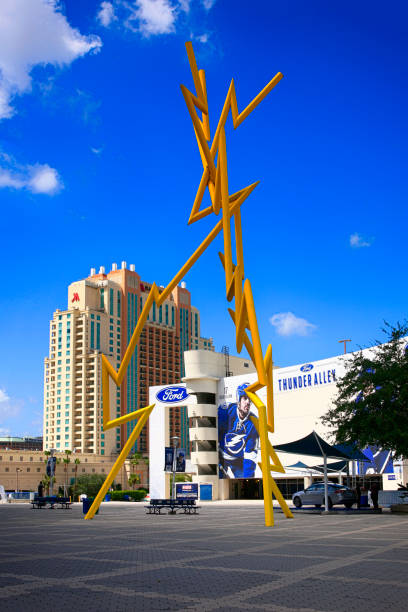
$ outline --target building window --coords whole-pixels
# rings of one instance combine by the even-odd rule
[[[100,350],[100,323],[97,323],[96,338],[96,348]]]
[[[103,309],[104,309],[104,290],[102,287],[100,290],[100,308]]]
[[[109,292],[109,314],[111,315],[115,314],[113,312],[113,289],[110,289]]]
[[[118,290],[117,297],[117,317],[120,318],[121,314],[121,295],[119,291]]]

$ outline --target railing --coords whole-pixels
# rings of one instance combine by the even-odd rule
[[[21,491],[19,492],[12,492],[7,495],[12,499],[27,500],[31,499],[30,498],[30,492],[26,491]]]

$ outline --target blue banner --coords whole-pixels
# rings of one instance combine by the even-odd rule
[[[165,450],[165,464],[164,471],[168,472],[172,472],[173,470],[174,449],[173,447],[166,447]]]

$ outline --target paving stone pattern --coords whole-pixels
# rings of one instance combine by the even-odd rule
[[[199,516],[171,515],[146,515],[142,504],[105,503],[93,521],[83,521],[82,506],[76,505],[70,510],[33,510],[26,504],[0,505],[0,611],[67,611],[178,610],[201,611],[270,610],[277,612],[326,612],[402,611],[408,609],[408,515],[297,515],[293,521],[275,512],[275,528],[264,528],[263,505],[203,505]]]

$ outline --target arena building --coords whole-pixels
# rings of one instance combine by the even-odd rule
[[[150,417],[150,497],[169,497],[170,476],[164,472],[164,448],[170,445],[169,407],[182,404],[188,407],[190,445],[191,463],[185,470],[191,472],[193,481],[205,486],[206,491],[211,490],[211,499],[258,498],[263,497],[261,471],[258,465],[260,458],[259,439],[243,412],[237,411],[237,402],[245,403],[243,389],[257,379],[252,363],[238,358],[230,358],[230,375],[226,376],[223,354],[200,351],[185,351],[185,376],[178,386],[150,387],[149,403],[157,404]],[[274,369],[274,391],[275,433],[270,435],[272,446],[288,443],[304,437],[315,431],[329,442],[328,430],[320,420],[330,407],[336,392],[336,383],[345,374],[345,364],[350,355],[341,355],[322,360]],[[379,478],[384,490],[397,488],[398,483],[406,483],[408,479],[408,463],[394,462],[389,452],[370,447],[363,451],[371,461],[366,462],[349,461],[349,474]],[[285,497],[290,498],[293,492],[310,484],[314,480],[322,480],[322,475],[310,469],[293,467],[299,460],[311,468],[322,463],[322,457],[305,457],[283,453],[277,453],[287,473],[272,473]],[[332,472],[330,478],[342,481],[342,473]],[[266,404],[266,389],[258,393]],[[251,405],[247,409],[256,415],[256,408]]]

